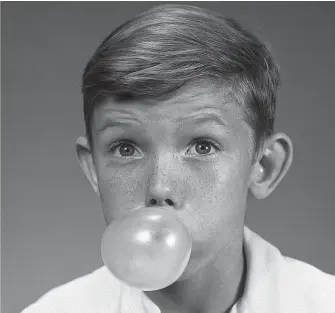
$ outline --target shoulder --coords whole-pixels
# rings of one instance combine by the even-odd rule
[[[69,313],[76,312],[86,313],[101,312],[113,312],[113,308],[117,306],[120,290],[120,284],[108,271],[105,267],[102,267],[88,274],[78,278],[58,287],[52,289],[42,296],[37,301],[26,308],[20,313],[61,313],[65,312]]]
[[[251,311],[262,312],[269,312],[276,308],[277,312],[281,312],[309,313],[313,312],[328,313],[335,313],[335,276],[324,272],[312,265],[302,261],[283,255],[279,249],[263,238],[259,235],[246,228],[245,235],[245,249],[248,269],[245,300]]]
[[[313,313],[315,312],[326,313],[335,313],[335,276],[324,272],[311,264],[283,255],[277,249],[277,262],[274,263],[274,269],[276,272],[276,281],[274,290],[277,295],[276,296],[279,312]]]
[[[307,304],[311,312],[334,312],[335,308],[335,276],[322,271],[314,266],[305,262],[285,256],[282,256],[278,270],[279,270],[279,282],[282,287],[281,293],[291,298],[301,299],[306,304]]]

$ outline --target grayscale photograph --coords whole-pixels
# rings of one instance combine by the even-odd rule
[[[335,313],[335,108],[334,99],[335,77],[335,2],[195,2],[127,2],[27,2],[1,2],[1,129],[2,133],[1,274],[1,313]]]

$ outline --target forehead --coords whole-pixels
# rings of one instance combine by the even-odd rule
[[[117,119],[120,114],[126,115],[131,118],[138,117],[147,123],[159,121],[166,119],[172,122],[180,123],[183,118],[191,117],[197,113],[205,115],[211,113],[211,116],[217,115],[225,119],[232,128],[249,128],[246,122],[244,109],[237,103],[232,92],[232,88],[228,86],[222,86],[206,81],[197,81],[183,87],[171,97],[167,98],[125,101],[119,102],[112,99],[108,99],[96,108],[94,115],[94,124],[96,129],[102,126],[106,120]]]

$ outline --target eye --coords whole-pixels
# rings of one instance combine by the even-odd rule
[[[190,149],[189,148],[187,152],[191,154],[204,155],[209,155],[214,153],[219,150],[219,148],[217,144],[213,141],[208,139],[197,139]]]
[[[114,156],[119,157],[125,158],[130,157],[138,157],[140,154],[134,144],[133,144],[129,142],[120,142],[111,146],[109,149]]]

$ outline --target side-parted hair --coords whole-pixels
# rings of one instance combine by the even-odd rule
[[[93,148],[91,123],[94,108],[108,98],[112,98],[117,101],[129,100],[154,99],[171,96],[182,87],[199,79],[208,79],[218,83],[227,84],[234,90],[234,97],[245,110],[247,121],[254,131],[255,149],[257,151],[264,139],[273,133],[275,110],[276,95],[280,80],[278,66],[272,57],[267,46],[248,31],[244,29],[232,18],[226,18],[219,14],[202,8],[188,5],[177,5],[169,4],[156,6],[126,22],[113,31],[99,46],[84,70],[82,85],[86,134],[90,144]]]

